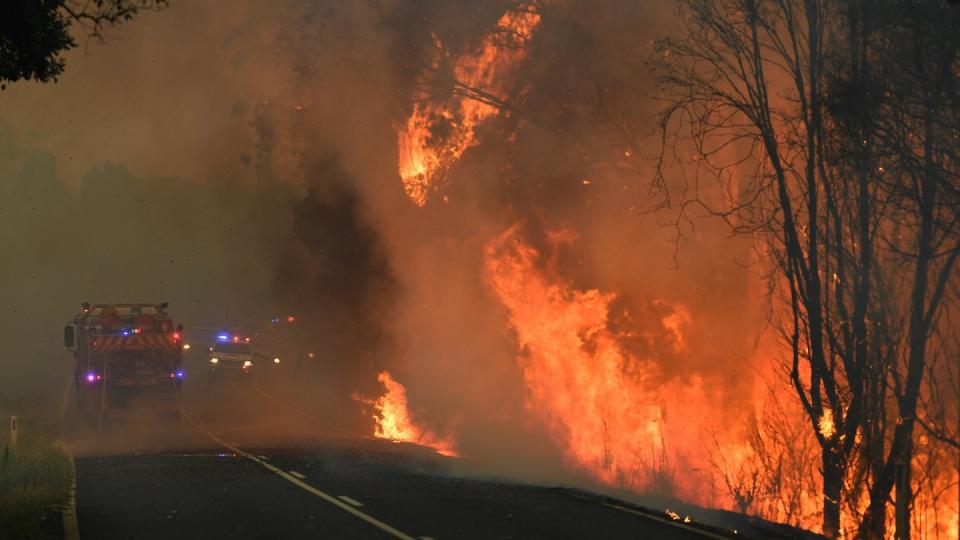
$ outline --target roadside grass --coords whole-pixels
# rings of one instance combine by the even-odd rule
[[[24,404],[0,401],[0,538],[11,539],[58,538],[62,534],[60,511],[67,499],[72,474],[69,457],[61,447],[56,444],[56,424],[50,421],[48,415],[20,412],[28,409]],[[12,411],[18,411],[18,443],[16,449],[10,446],[9,421]]]

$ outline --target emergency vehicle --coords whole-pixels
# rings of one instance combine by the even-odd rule
[[[111,408],[123,407],[135,401],[148,401],[158,408],[174,412],[179,412],[179,391],[185,375],[181,362],[182,324],[174,325],[173,319],[166,313],[167,303],[155,304],[97,304],[92,306],[85,302],[82,309],[64,329],[64,344],[73,354],[75,365],[76,402],[81,413],[96,414]]]
[[[209,350],[208,359],[208,382],[224,377],[247,377],[251,375],[254,365],[254,354],[249,337],[244,337],[227,333],[221,333]]]
[[[214,343],[209,349],[208,358],[208,382],[223,377],[231,377],[250,378],[256,365],[266,363],[268,356],[255,350],[250,337],[246,337],[239,334],[232,334],[225,331],[218,334]],[[279,357],[274,357],[272,364],[279,364]]]

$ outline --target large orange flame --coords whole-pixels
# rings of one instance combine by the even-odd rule
[[[374,436],[396,442],[409,442],[432,448],[439,453],[446,456],[456,456],[453,440],[448,437],[441,437],[423,427],[418,426],[411,417],[408,410],[405,386],[393,379],[388,371],[383,371],[378,376],[378,381],[385,387],[385,394],[374,400],[355,397],[357,399],[372,406],[374,410],[373,418],[376,422]]]
[[[610,328],[610,307],[617,295],[599,290],[579,290],[558,276],[549,265],[551,261],[523,240],[516,225],[487,244],[485,254],[486,276],[495,295],[505,307],[520,350],[518,358],[527,391],[527,409],[547,426],[547,431],[572,464],[603,483],[640,492],[677,496],[687,501],[710,506],[721,506],[818,531],[821,486],[816,472],[819,454],[803,412],[794,402],[771,393],[772,401],[755,396],[754,410],[739,411],[721,410],[696,378],[664,380],[658,371],[664,358],[639,358],[621,345],[621,335]],[[934,539],[945,532],[956,536],[956,470],[945,452],[933,452],[925,435],[921,436],[913,466],[937,487],[917,494],[914,512],[915,529]],[[660,319],[665,354],[684,351],[694,318],[684,306],[676,305],[671,314]],[[864,512],[865,499],[861,497],[859,508],[845,508],[843,526],[852,530]],[[828,413],[818,420],[817,428],[824,437],[836,436],[835,420]],[[849,490],[862,492],[864,487],[851,475]],[[771,349],[771,359],[779,353]]]
[[[541,17],[530,8],[522,6],[519,10],[506,12],[498,21],[495,29],[486,35],[475,49],[457,58],[453,70],[454,78],[453,93],[445,102],[427,101],[431,96],[415,96],[417,101],[407,121],[398,131],[398,169],[407,195],[418,206],[425,205],[430,191],[435,184],[475,141],[475,130],[488,119],[496,115],[500,109],[492,104],[503,99],[509,75],[526,55],[527,44]],[[436,38],[437,55],[443,54],[442,45]]]
[[[630,356],[618,345],[617,337],[608,327],[608,308],[616,295],[595,290],[577,290],[561,280],[552,279],[537,267],[539,252],[523,242],[513,227],[486,247],[486,267],[489,281],[496,295],[509,312],[509,320],[523,352],[519,358],[528,392],[528,408],[545,422],[559,446],[565,450],[573,463],[604,483],[636,490],[663,492],[686,496],[692,500],[703,500],[695,486],[701,479],[675,477],[666,450],[668,444],[677,445],[676,434],[665,425],[666,410],[661,387],[651,384],[658,372],[655,362]],[[690,322],[690,315],[682,307],[664,321],[665,331],[673,335],[672,346],[683,347],[682,327]],[[666,391],[674,393],[672,402],[684,401],[683,389],[671,388]],[[691,432],[696,430],[697,418],[684,419]],[[670,455],[675,461],[681,455],[676,447],[671,447]],[[692,381],[688,389],[698,393],[697,383]]]

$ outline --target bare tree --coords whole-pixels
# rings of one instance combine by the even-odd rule
[[[789,310],[781,330],[791,349],[790,379],[820,445],[823,480],[823,532],[828,536],[839,535],[842,489],[866,397],[864,379],[866,318],[871,268],[871,194],[863,182],[852,188],[845,182],[841,190],[825,164],[824,105],[821,99],[826,61],[825,41],[833,35],[831,6],[819,1],[728,0],[683,2],[684,37],[660,42],[660,77],[671,93],[662,124],[667,143],[685,140],[692,144],[700,168],[729,183],[726,188],[732,199],[729,207],[709,210],[728,219],[738,232],[763,235],[777,271],[774,275]],[[734,141],[750,148],[745,154],[725,163],[719,160]],[[735,178],[732,167],[752,160],[756,165],[753,178]],[[857,229],[861,242],[853,254],[845,237]],[[849,205],[841,192],[853,188],[861,204]]]
[[[728,198],[720,208],[700,198],[698,177],[683,211],[694,203],[728,220],[735,231],[762,237],[774,268],[772,290],[780,291],[784,315],[779,328],[791,352],[790,379],[821,449],[823,533],[834,538],[841,533],[841,507],[856,521],[859,497],[867,496],[868,511],[856,527],[861,538],[884,537],[890,493],[897,484],[897,536],[908,539],[914,430],[933,334],[944,311],[943,297],[960,253],[958,96],[957,9],[937,0],[872,2],[861,0],[683,0],[684,36],[659,42],[657,68],[669,94],[661,124],[664,141],[659,172],[665,175],[670,155],[719,181]],[[752,174],[740,174],[745,164],[753,164]]]
[[[166,6],[169,0],[64,0],[59,10],[68,18],[72,20],[86,31],[89,36],[99,39],[103,38],[106,28],[131,20],[142,11],[157,10]]]

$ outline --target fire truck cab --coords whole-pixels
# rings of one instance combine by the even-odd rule
[[[110,408],[122,407],[136,401],[149,401],[156,407],[172,411],[179,411],[179,392],[185,373],[181,364],[181,339],[182,325],[176,325],[166,311],[167,304],[91,304],[84,302],[81,310],[64,328],[64,344],[73,354],[75,366],[76,401],[81,413],[95,414]]]

